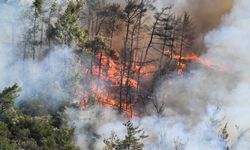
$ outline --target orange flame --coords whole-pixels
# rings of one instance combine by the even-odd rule
[[[181,56],[177,54],[173,54],[172,57],[172,58],[178,60],[179,62],[178,73],[180,76],[187,67],[187,62],[184,61],[187,61],[192,62],[196,62],[203,65],[204,67],[205,65],[208,69],[212,69],[219,68],[220,70],[224,70],[223,66],[217,65],[211,61],[206,59],[204,59],[193,53],[188,55],[182,56]],[[170,51],[169,50],[165,50],[164,53],[170,55]],[[182,61],[179,61],[180,60]]]
[[[109,57],[105,54],[98,53],[96,57],[99,62],[101,56],[101,65],[93,66],[92,70],[93,74],[93,76],[98,80],[101,82],[92,83],[91,92],[88,93],[88,92],[84,94],[83,98],[80,104],[82,108],[86,108],[88,105],[89,101],[91,97],[90,93],[93,93],[94,99],[95,99],[94,104],[101,105],[105,107],[112,108],[119,108],[120,102],[119,103],[119,98],[117,90],[119,89],[120,75],[120,70],[119,60],[113,59]],[[129,104],[125,102],[122,102],[122,109],[125,114],[130,117],[134,117],[138,116],[136,112],[133,112],[134,106],[134,104]],[[136,88],[138,84],[136,80],[131,77],[128,82],[129,82],[129,84],[132,88]],[[125,88],[126,82],[126,80],[123,80],[123,85]],[[115,53],[117,59],[119,55],[117,52],[116,55]],[[101,85],[99,84],[105,84],[105,86]],[[84,71],[85,74],[88,71]]]
[[[120,76],[121,78],[120,71],[120,63],[118,59],[120,54],[115,53],[113,58],[109,57],[104,53],[98,53],[96,56],[97,61],[101,60],[101,64],[92,67],[93,76],[100,82],[92,83],[90,91],[86,89],[82,89],[83,93],[82,100],[80,104],[82,108],[86,108],[90,102],[90,98],[94,97],[95,101],[92,103],[99,105],[110,108],[120,108],[119,89]],[[131,76],[128,79],[129,86],[133,90],[137,90],[141,88],[138,82],[138,78],[136,77],[136,73],[138,73],[146,79],[150,79],[150,74],[157,72],[159,68],[154,65],[143,65],[142,67],[138,66],[141,64],[133,64]],[[188,62],[192,61],[193,62],[197,62],[211,69],[217,66],[212,62],[208,60],[200,58],[200,57],[194,54],[183,56],[178,55],[173,53],[172,58],[178,61],[178,66],[177,71],[179,75],[182,75],[184,70],[187,69]],[[134,111],[135,106],[134,102],[128,103],[123,101],[121,108],[129,117],[135,117],[139,115]],[[122,84],[124,88],[126,85],[128,75],[125,72],[123,82]],[[83,74],[87,74],[88,72],[86,67],[80,66],[84,68]],[[169,55],[170,51],[165,49],[165,54]],[[137,99],[134,96],[133,99]]]

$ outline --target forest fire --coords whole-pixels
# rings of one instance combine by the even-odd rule
[[[117,108],[121,107],[122,111],[129,117],[135,117],[139,115],[135,111],[135,100],[130,100],[129,102],[123,99],[121,105],[119,97],[120,79],[121,76],[120,71],[121,64],[120,66],[118,53],[116,53],[111,57],[104,53],[99,52],[96,56],[97,63],[92,68],[93,77],[99,81],[91,84],[90,92],[85,92],[85,93],[81,102],[81,107],[86,109],[89,103],[97,104],[101,105],[105,107],[117,109]],[[157,72],[157,66],[153,65],[146,65],[141,67],[135,62],[132,70],[133,74],[129,76],[125,73],[124,78],[122,85],[124,88],[128,83],[130,91],[134,91],[138,90],[142,88],[137,77],[138,73],[143,76],[145,80],[150,80],[151,76],[148,74],[153,74]],[[183,74],[183,71],[187,69],[188,63],[192,62],[196,62],[205,66],[210,69],[214,68],[215,64],[208,60],[203,59],[196,55],[192,54],[180,57],[180,55],[174,54],[172,57],[178,65],[177,70],[178,74],[181,75]],[[137,99],[136,95],[130,95],[130,99]],[[92,103],[91,99],[95,99]],[[166,50],[167,54],[170,51]],[[85,73],[89,71],[84,71]]]
[[[119,100],[119,95],[117,91],[119,89],[120,79],[120,73],[119,69],[120,67],[119,60],[116,60],[118,53],[117,53],[112,57],[116,57],[114,58],[109,57],[105,54],[99,53],[96,55],[96,59],[98,59],[100,65],[96,65],[92,67],[93,77],[100,81],[91,84],[91,88],[90,91],[92,92],[86,92],[84,95],[82,100],[80,104],[81,108],[87,108],[88,104],[91,103],[91,97],[95,97],[95,101],[93,102],[92,103],[106,107],[115,109],[120,107]],[[121,105],[122,108],[121,108],[124,113],[130,118],[138,116],[137,112],[133,112],[134,106],[134,104],[123,101]],[[135,79],[131,78],[128,78],[128,83],[131,87],[132,89],[136,89],[138,85],[138,83]],[[125,86],[127,81],[123,79],[123,86]],[[89,71],[84,71],[84,73],[88,72]],[[91,95],[90,94],[90,93],[95,93]]]
[[[189,54],[191,55],[183,56],[180,57],[180,55],[174,55],[173,58],[176,59],[180,59],[184,61],[190,61],[197,62],[211,69],[212,67],[213,69],[214,63],[208,60],[203,59],[198,56],[194,54]]]
[[[25,149],[36,149],[109,150],[148,150],[152,149],[161,150],[169,149],[188,150],[202,149],[223,150],[235,149],[244,150],[250,150],[250,116],[250,72],[248,68],[250,63],[249,54],[250,40],[249,14],[250,0],[216,0],[212,1],[200,0],[181,0],[177,1],[165,0],[34,0],[6,0],[0,2],[0,72],[1,86],[0,99],[0,150]]]
[[[105,41],[99,34],[99,32],[105,32],[100,30],[103,24],[96,24],[96,27],[101,27],[96,32],[90,31],[90,37],[85,44],[86,49],[90,52],[92,56],[90,66],[84,68],[84,74],[90,82],[87,89],[83,90],[84,94],[83,99],[81,104],[82,108],[86,108],[90,104],[99,104],[107,107],[118,108],[120,112],[130,112],[131,115],[136,109],[138,105],[146,105],[141,101],[146,101],[153,93],[157,80],[168,73],[176,72],[177,71],[179,75],[182,75],[184,70],[187,70],[187,67],[190,62],[197,62],[211,68],[214,66],[210,61],[204,60],[193,54],[185,56],[181,53],[186,53],[186,49],[189,49],[188,45],[193,45],[193,35],[189,35],[194,31],[192,24],[191,17],[186,13],[178,18],[168,14],[172,7],[166,7],[155,16],[151,31],[143,32],[142,18],[140,18],[136,21],[137,16],[145,16],[144,11],[140,11],[141,8],[133,10],[135,13],[125,13],[123,14],[125,18],[133,18],[132,20],[128,19],[125,22],[127,29],[124,33],[120,33],[117,35],[123,34],[124,44],[123,42],[119,44],[119,48],[114,48],[115,42],[115,28],[119,21],[124,21],[124,19],[119,20],[117,15],[112,13],[111,23],[105,17],[108,26],[112,25],[112,30],[107,30],[108,35]],[[159,59],[155,51],[155,50],[160,51],[161,55]],[[147,35],[145,37],[141,35]]]
[[[176,60],[178,63],[178,67],[177,71],[179,75],[183,75],[182,74],[185,69],[187,69],[188,63],[193,62],[195,62],[204,66],[208,68],[209,69],[215,69],[224,70],[224,67],[216,64],[211,61],[207,59],[202,58],[197,55],[193,53],[192,53],[188,55],[184,55],[180,56],[179,54],[172,54],[172,59]],[[164,51],[165,55],[171,55],[171,52],[168,50],[166,50]]]

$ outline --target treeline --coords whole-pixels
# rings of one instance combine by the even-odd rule
[[[70,128],[66,126],[66,120],[63,114],[66,104],[59,109],[53,113],[51,112],[48,114],[39,114],[39,112],[46,108],[35,109],[31,112],[27,111],[27,106],[22,106],[16,107],[14,104],[16,99],[19,95],[21,88],[16,84],[12,86],[5,88],[0,94],[0,150],[15,150],[19,149],[32,150],[79,150],[80,148],[75,145],[74,129]],[[117,136],[115,132],[112,132],[111,136],[103,141],[104,145],[103,149],[106,150],[142,150],[145,146],[143,140],[148,137],[147,133],[142,129],[136,126],[134,126],[132,122],[129,121],[123,124],[126,129],[126,136],[122,139]],[[225,149],[231,149],[227,146],[229,142],[229,135],[227,129],[227,123],[220,131],[219,135],[222,142],[224,141]],[[182,141],[178,139],[174,141],[174,149],[179,150],[184,150],[187,144]],[[88,148],[93,149],[91,146]]]
[[[64,117],[64,110],[67,105],[62,106],[61,108],[56,111],[52,112],[46,113],[47,108],[41,108],[42,103],[34,105],[30,102],[25,105],[13,106],[20,92],[21,88],[16,84],[12,86],[5,88],[0,94],[0,150],[15,150],[19,149],[32,150],[79,150],[80,148],[75,145],[74,129],[67,127],[66,115]],[[123,124],[127,130],[127,135],[123,140],[118,138],[118,137],[114,132],[110,138],[103,141],[105,145],[103,149],[107,150],[118,149],[122,150],[123,149],[142,149],[144,146],[142,140],[147,137],[143,130],[139,129],[139,127],[136,127],[129,121]]]
[[[28,59],[39,60],[46,56],[52,49],[55,46],[71,47],[75,49],[76,55],[82,70],[86,70],[84,75],[87,79],[81,84],[97,79],[107,83],[108,94],[105,99],[115,99],[119,102],[116,105],[120,111],[129,111],[132,113],[134,105],[140,105],[140,109],[150,100],[149,97],[153,92],[153,87],[162,76],[171,72],[181,70],[185,63],[182,57],[187,54],[192,52],[193,43],[195,38],[195,30],[190,16],[186,12],[182,15],[176,15],[172,10],[172,6],[166,7],[159,11],[153,5],[154,0],[128,0],[113,2],[106,0],[71,0],[64,2],[40,0],[35,0],[31,8],[30,16],[25,18],[31,23],[23,37],[24,40],[20,42],[23,47],[23,60]],[[85,89],[88,96],[86,96],[83,105],[91,105],[100,100],[100,88],[98,84],[95,88],[92,87]],[[86,56],[92,60],[86,63]]]

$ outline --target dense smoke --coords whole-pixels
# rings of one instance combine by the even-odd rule
[[[168,149],[174,149],[174,141],[179,140],[185,144],[187,150],[210,149],[219,150],[225,148],[225,143],[218,134],[220,128],[227,122],[229,126],[229,132],[231,136],[231,144],[233,149],[249,149],[248,132],[250,119],[248,118],[250,103],[249,79],[250,73],[247,69],[250,63],[248,51],[250,35],[249,22],[250,17],[248,11],[250,4],[249,0],[237,0],[234,5],[230,13],[223,17],[223,22],[219,24],[221,18],[231,8],[232,0],[225,1],[217,0],[213,2],[206,0],[190,0],[188,1],[176,1],[176,11],[185,10],[189,11],[197,24],[199,32],[204,33],[219,25],[219,27],[209,32],[205,37],[205,45],[208,50],[202,57],[210,60],[219,67],[215,67],[210,70],[201,67],[192,71],[188,76],[165,80],[163,78],[160,86],[156,88],[155,95],[159,104],[163,104],[166,107],[160,117],[154,113],[155,108],[151,105],[148,106],[148,110],[151,115],[132,120],[134,123],[144,128],[149,137],[145,142],[145,150]],[[13,37],[20,38],[23,28],[15,26],[15,31],[19,31],[13,33],[13,21],[18,19],[25,5],[21,4],[4,4],[0,3],[0,57],[1,61],[0,68],[0,72],[1,88],[17,82],[21,85],[24,91],[22,95],[28,95],[46,90],[54,94],[42,93],[59,100],[66,95],[63,91],[59,90],[64,83],[68,78],[63,73],[67,67],[72,64],[74,58],[70,49],[55,48],[56,50],[41,61],[37,63],[30,61],[21,61],[16,58],[18,47],[13,47]],[[102,149],[103,145],[103,138],[108,138],[113,129],[121,138],[124,134],[124,129],[121,124],[127,120],[115,113],[117,112],[98,107],[94,107],[84,111],[80,111],[72,109],[68,109],[66,113],[71,126],[75,127],[76,143],[83,149]],[[59,82],[51,87],[52,81]],[[56,84],[59,87],[53,88]]]
[[[21,103],[24,100],[43,100],[47,101],[47,104],[53,108],[57,108],[61,102],[65,101],[69,96],[70,92],[65,92],[66,89],[74,89],[74,85],[67,84],[76,74],[72,73],[76,66],[76,61],[74,55],[73,50],[69,48],[55,47],[49,52],[43,49],[40,52],[39,50],[37,55],[46,53],[45,57],[44,57],[37,61],[31,59],[27,59],[23,60],[24,50],[25,49],[23,45],[18,43],[23,42],[25,34],[32,25],[28,19],[24,19],[24,15],[28,15],[27,9],[28,11],[31,6],[31,1],[20,1],[16,3],[12,1],[6,2],[0,2],[0,61],[1,59],[0,68],[0,81],[1,79],[0,88],[2,89],[6,87],[10,86],[16,83],[22,88],[22,92],[18,100],[17,99],[17,104]]]
[[[180,138],[186,145],[186,149],[224,149],[226,144],[220,137],[219,130],[228,122],[228,131],[230,135],[230,144],[233,149],[249,149],[248,135],[249,123],[249,92],[249,71],[247,70],[249,62],[248,49],[250,46],[248,41],[250,37],[249,25],[249,17],[248,10],[250,2],[246,0],[237,0],[229,14],[223,14],[230,8],[231,2],[220,1],[222,5],[218,5],[219,11],[211,25],[207,26],[203,26],[202,31],[206,31],[217,24],[222,20],[218,28],[211,30],[205,37],[205,45],[209,52],[201,57],[211,60],[216,65],[212,69],[200,68],[192,71],[188,76],[171,79],[163,80],[160,86],[155,90],[158,103],[164,104],[165,108],[163,113],[163,117],[150,116],[133,121],[145,128],[150,137],[146,143],[146,149],[174,149],[173,138],[176,139]],[[120,128],[118,125],[120,121],[116,120],[112,122],[108,119],[100,120],[104,116],[97,117],[98,121],[104,122],[99,126],[97,126],[97,131],[103,137],[107,137],[107,130],[120,129],[115,131],[122,135]],[[209,9],[213,9],[213,5],[207,5]],[[89,113],[82,112],[82,117]],[[202,7],[203,5],[199,7],[206,10],[207,7]],[[149,110],[154,110],[154,107],[149,107]],[[78,134],[78,137],[87,134]],[[197,13],[203,14],[201,11]],[[222,19],[222,15],[226,15]],[[107,116],[111,116],[108,112]],[[100,147],[95,148],[100,150]],[[189,2],[190,5],[194,4]],[[77,144],[81,145],[81,142]]]
[[[230,13],[225,16],[222,23],[218,28],[211,31],[205,36],[205,44],[209,52],[202,57],[210,60],[214,63],[222,67],[209,70],[199,69],[194,71],[185,79],[181,78],[172,80],[168,80],[162,83],[156,94],[159,100],[166,104],[167,108],[164,112],[168,115],[174,115],[178,114],[189,120],[195,121],[199,118],[203,118],[206,113],[206,109],[208,105],[218,106],[221,110],[219,114],[220,116],[224,116],[224,123],[228,122],[230,126],[230,134],[234,140],[232,143],[236,142],[233,148],[236,149],[249,149],[246,143],[247,133],[249,126],[249,118],[247,117],[249,104],[249,71],[246,69],[249,63],[248,54],[249,43],[248,41],[250,34],[248,25],[249,16],[248,11],[249,1],[243,0],[237,0],[235,3],[233,8]],[[237,141],[234,137],[241,135],[240,141]],[[245,134],[240,134],[241,131]]]
[[[163,6],[169,4],[174,6],[175,11],[179,12],[180,14],[184,12],[188,12],[192,17],[196,25],[197,31],[200,33],[205,33],[209,31],[219,25],[221,21],[221,17],[223,16],[230,11],[233,5],[233,0],[223,0],[225,1],[217,0],[212,0],[214,1],[206,0],[178,0],[172,1],[166,0],[161,0],[157,3],[164,4],[160,6]]]
[[[215,120],[217,111],[212,107],[208,107],[208,116],[203,118],[200,122],[191,128],[188,128],[185,122],[177,116],[171,117],[159,117],[155,115],[148,116],[143,118],[133,119],[133,124],[138,125],[145,130],[149,138],[144,141],[145,145],[145,150],[172,149],[176,146],[174,143],[177,142],[180,144],[184,144],[187,149],[222,149],[225,143],[220,138],[217,133],[218,126]],[[125,129],[121,124],[126,121],[126,117],[123,117],[117,114],[116,112],[109,109],[105,109],[100,107],[91,107],[93,108],[83,111],[77,111],[69,108],[66,112],[70,123],[68,124],[76,128],[76,142],[80,147],[82,149],[102,149],[104,145],[103,140],[111,135],[111,131],[115,131],[118,136],[122,139],[125,135]]]
[[[234,1],[235,0],[212,0],[214,1],[208,0],[159,0],[157,2],[160,8],[161,7],[166,5],[170,5],[174,6],[174,11],[178,13],[178,15],[182,15],[185,11],[191,15],[192,19],[194,22],[197,35],[196,43],[194,51],[198,52],[196,53],[201,53],[205,51],[206,50],[205,46],[203,42],[204,36],[205,36],[207,32],[216,27],[221,23],[221,18],[230,11],[233,5]]]

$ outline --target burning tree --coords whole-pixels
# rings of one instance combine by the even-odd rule
[[[159,62],[159,69],[160,75],[164,74],[163,71],[165,69],[170,66],[167,66],[163,64],[167,63],[163,61],[164,56],[170,57],[169,58],[167,65],[171,65],[170,64],[173,58],[173,55],[175,51],[175,43],[177,38],[176,34],[176,30],[178,23],[178,21],[174,15],[171,11],[171,8],[165,8],[158,18],[156,18],[157,23],[155,29],[154,33],[153,33],[155,37],[155,43],[152,43],[158,47],[160,47],[160,53],[161,51]],[[166,54],[166,50],[169,50],[168,54]]]
[[[43,10],[41,28],[40,45],[44,50],[44,55],[46,55],[51,51],[53,46],[58,45],[65,47],[73,47],[75,50],[75,58],[78,63],[78,74],[83,74],[78,79],[80,84],[74,95],[79,95],[76,97],[82,97],[80,104],[83,108],[89,108],[86,106],[96,104],[111,107],[119,110],[120,113],[124,112],[131,117],[137,115],[135,108],[139,108],[144,110],[144,106],[150,101],[150,95],[152,95],[154,87],[158,79],[165,75],[173,72],[179,68],[183,69],[187,62],[183,60],[192,60],[194,57],[186,57],[185,52],[192,44],[190,39],[191,31],[191,18],[186,14],[181,17],[176,16],[171,10],[172,6],[167,7],[156,13],[153,4],[154,0],[126,0],[125,3],[109,3],[106,1],[93,0],[95,1],[74,1],[72,0],[64,4],[65,7],[60,6],[54,1],[49,3],[49,6],[39,5],[39,9]],[[151,20],[147,20],[149,11],[155,13],[155,20],[152,25],[152,29],[149,28]],[[113,42],[117,38],[122,38],[123,42]],[[64,72],[65,76],[71,72],[69,70]],[[27,38],[32,37],[30,33],[27,33]],[[46,31],[46,37],[43,37],[43,31]],[[201,61],[196,55],[195,60]]]
[[[178,65],[180,70],[182,69],[183,61],[182,59],[184,52],[190,50],[193,46],[195,34],[194,27],[189,15],[185,12],[182,18],[181,17],[181,22],[179,26],[178,27],[178,37],[179,35],[178,41],[179,39],[178,43],[179,53],[179,58]]]
[[[186,13],[183,20],[182,17],[177,17],[171,10],[172,7],[166,7],[160,12],[155,14],[155,21],[151,31],[146,31],[145,24],[144,26],[147,11],[153,11],[152,1],[148,0],[137,1],[129,0],[123,8],[116,4],[109,4],[101,2],[88,2],[87,7],[89,9],[94,9],[91,13],[95,13],[92,19],[88,18],[86,14],[87,22],[91,27],[88,26],[89,33],[91,32],[98,33],[89,35],[89,39],[84,46],[85,49],[90,51],[91,55],[90,69],[87,69],[91,79],[98,80],[98,83],[94,83],[88,92],[91,95],[97,99],[95,103],[118,108],[120,112],[129,112],[129,117],[134,115],[133,109],[138,104],[142,109],[147,102],[149,96],[153,91],[153,87],[157,80],[167,73],[171,73],[176,70],[182,70],[187,62],[179,61],[185,59],[192,60],[193,58],[189,57],[187,58],[183,56],[183,51],[187,49],[187,45],[191,45],[189,34],[185,34],[191,32],[191,21]],[[123,24],[124,33],[118,35],[124,36],[124,41],[121,46],[120,50],[112,49],[113,37],[116,31],[116,26],[119,26]],[[158,54],[159,58],[153,59],[149,57],[150,53],[155,53],[155,50]],[[146,47],[141,47],[141,43],[146,41],[145,39],[149,40]],[[82,104],[86,105],[89,97],[89,96],[83,98],[85,102]],[[112,29],[107,25],[112,24]],[[146,88],[146,86],[151,86],[152,88]],[[146,35],[150,32],[150,36]],[[99,85],[100,84],[104,85],[104,87]]]

